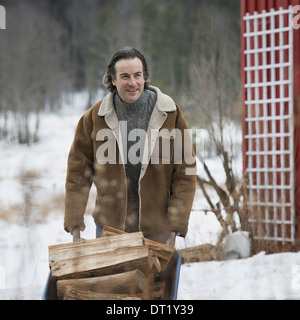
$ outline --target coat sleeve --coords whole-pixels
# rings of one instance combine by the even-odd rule
[[[188,224],[191,210],[193,204],[196,187],[196,174],[197,170],[196,165],[196,160],[191,138],[187,124],[179,108],[178,109],[178,115],[176,127],[180,130],[182,136],[177,139],[181,139],[181,143],[177,140],[174,149],[175,162],[171,188],[170,200],[168,208],[168,226],[170,231],[179,232],[182,237],[185,237],[188,229]],[[176,153],[180,155],[180,159],[176,158]]]
[[[68,227],[80,226],[82,230],[85,228],[84,220],[84,216],[91,186],[92,184],[94,172],[92,130],[92,123],[91,114],[88,110],[79,121],[76,130],[74,138],[69,154],[68,159],[66,181],[65,187],[66,191],[65,196],[65,206],[64,227],[67,232],[69,232]]]

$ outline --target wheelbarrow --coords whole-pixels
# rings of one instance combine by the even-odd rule
[[[166,284],[165,289],[163,300],[176,300],[177,298],[178,288],[179,284],[180,272],[182,259],[180,253],[177,251],[175,251],[170,260],[166,269],[160,273],[161,281],[165,281]],[[42,300],[57,300],[56,289],[56,280],[51,278],[51,271],[50,269],[48,276],[42,295]],[[79,241],[80,237],[80,233],[79,228],[78,230],[74,230],[73,235],[73,242]]]

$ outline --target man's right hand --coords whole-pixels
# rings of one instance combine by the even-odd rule
[[[81,227],[77,225],[74,226],[67,226],[67,228],[70,234],[73,235],[74,231],[74,230],[79,228],[82,233],[84,231],[84,227],[81,226]]]
[[[73,235],[73,242],[78,242],[80,239],[80,231],[83,231],[83,228],[80,228],[80,226],[75,226],[68,228],[71,235]]]

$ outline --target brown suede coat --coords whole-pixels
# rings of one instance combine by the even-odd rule
[[[154,234],[164,230],[175,231],[185,236],[187,232],[190,213],[193,202],[196,186],[196,164],[190,136],[186,137],[187,125],[179,108],[170,97],[164,94],[157,88],[153,86],[149,88],[157,92],[157,101],[149,122],[139,185],[140,207],[140,230],[146,234]],[[113,94],[110,93],[85,113],[79,121],[69,155],[66,181],[65,212],[64,227],[67,232],[69,227],[78,225],[84,228],[84,215],[92,182],[97,188],[97,197],[93,217],[97,223],[103,226],[110,226],[124,230],[127,204],[127,188],[125,168],[122,158],[122,140],[120,135],[119,124],[113,105]],[[174,154],[180,154],[175,150],[174,143],[177,133],[183,145],[189,143],[191,148],[190,156],[186,156],[182,161],[174,160]],[[170,153],[171,157],[169,164],[164,157]],[[168,146],[170,142],[170,148],[167,153],[163,147]],[[108,147],[110,151],[103,153]]]

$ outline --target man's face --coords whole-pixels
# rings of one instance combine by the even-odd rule
[[[145,81],[143,73],[143,65],[140,59],[136,57],[132,59],[122,59],[118,61],[115,65],[116,74],[116,78],[112,77],[112,83],[116,88],[119,96],[121,100],[125,103],[133,103],[138,100],[144,91],[144,87]]]

